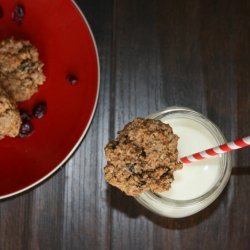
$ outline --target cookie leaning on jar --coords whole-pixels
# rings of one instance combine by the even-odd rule
[[[165,124],[158,120],[138,118],[127,124],[124,129],[118,132],[118,137],[114,140],[110,141],[105,148],[105,153],[107,161],[107,164],[104,169],[105,179],[112,185],[118,188],[122,191],[131,196],[137,196],[142,193],[149,190],[156,192],[161,192],[169,189],[174,179],[173,174],[174,171],[182,168],[182,163],[178,161],[178,152],[177,148],[178,136],[174,134],[172,128],[167,124]]]

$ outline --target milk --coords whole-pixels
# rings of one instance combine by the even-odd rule
[[[212,188],[218,180],[221,174],[220,160],[218,156],[215,157],[187,164],[183,164],[183,169],[175,171],[174,176],[174,180],[169,191],[164,192],[157,194],[163,197],[172,199],[177,200],[188,200],[196,198],[204,194]],[[178,142],[178,149],[180,157],[192,154],[203,150],[212,147],[217,146],[215,139],[205,127],[196,121],[186,118],[174,118],[172,119],[163,119],[162,122],[170,124],[173,129],[174,133],[178,135],[180,138]]]
[[[196,198],[201,196],[211,189],[219,179],[223,171],[220,164],[220,160],[219,156],[218,156],[188,164],[183,164],[183,169],[174,172],[174,180],[169,191],[158,193],[161,197],[166,198],[177,200],[188,200]],[[179,156],[181,157],[189,155],[212,147],[217,146],[216,140],[206,128],[198,122],[188,118],[173,118],[169,119],[163,118],[162,122],[170,124],[173,129],[174,133],[179,136],[178,146]]]

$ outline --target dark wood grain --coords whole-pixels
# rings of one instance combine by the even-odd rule
[[[144,1],[131,1],[117,1],[116,11],[117,15],[116,24],[116,105],[122,112],[117,114],[116,123],[117,129],[136,116],[143,116],[167,106],[174,105],[188,106],[204,113],[219,126],[228,138],[233,139],[237,134],[237,86],[234,81],[234,51],[237,46],[236,42],[240,15],[234,12],[236,8],[244,8],[236,5],[215,2],[207,1],[149,1],[146,6]],[[163,219],[149,213],[129,199],[122,199],[120,192],[112,191],[112,198],[113,205],[116,209],[113,213],[113,249],[234,249],[238,246],[246,249],[249,243],[247,239],[248,232],[236,234],[234,241],[230,240],[235,232],[235,227],[232,231],[230,216],[235,194],[235,177],[233,177],[228,188],[216,203],[197,215],[181,220]],[[241,222],[246,225],[248,221]],[[248,199],[246,194],[244,199]]]
[[[109,186],[104,182],[102,169],[105,164],[103,148],[108,139],[114,137],[117,130],[121,129],[125,123],[138,116],[143,117],[172,105],[187,106],[205,114],[219,126],[228,140],[250,134],[250,53],[249,49],[250,39],[250,2],[245,0],[234,1],[220,0],[222,1],[198,0],[183,1],[153,0],[149,1],[137,0],[78,0],[79,5],[85,14],[93,30],[99,50],[101,69],[101,85],[99,103],[92,125],[79,149],[64,168],[46,182],[33,190],[14,198],[0,202],[0,250],[67,249],[111,249],[115,250],[126,249],[138,250],[165,249],[207,249],[244,250],[250,249],[249,233],[250,229],[249,197],[250,189],[250,152],[249,148],[233,153],[233,171],[228,185],[219,198],[207,208],[195,215],[181,219],[169,219],[158,216],[145,209],[132,198]]]

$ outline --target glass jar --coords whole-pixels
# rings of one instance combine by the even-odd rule
[[[214,157],[214,161],[212,166],[209,162],[211,158],[199,161],[199,166],[195,165],[197,163],[183,164],[183,170],[177,170],[174,174],[175,179],[170,190],[163,193],[155,193],[148,191],[136,197],[137,201],[147,208],[156,213],[167,217],[178,218],[189,216],[196,213],[205,208],[209,205],[218,197],[225,187],[230,177],[232,168],[231,163],[231,157],[229,153],[225,153]],[[191,109],[183,107],[170,107],[163,111],[151,115],[146,118],[157,119],[170,124],[176,134],[182,139],[181,134],[185,137],[187,133],[190,138],[182,144],[184,151],[190,151],[188,154],[195,153],[198,151],[192,151],[195,147],[204,144],[202,149],[201,147],[199,151],[215,146],[226,143],[226,140],[218,127],[203,115]],[[204,138],[208,138],[212,143],[211,145],[206,145]],[[182,186],[181,180],[187,180],[186,187]],[[184,175],[178,180],[175,175],[179,175]],[[181,151],[178,144],[178,149],[181,156]],[[180,133],[175,132],[175,126],[178,131]],[[192,176],[192,171],[194,172],[195,176]],[[197,184],[197,188],[193,185]],[[211,171],[206,171],[210,168]],[[176,181],[176,187],[174,187],[175,183]],[[194,145],[191,147],[189,144]],[[189,176],[191,172],[191,177]]]

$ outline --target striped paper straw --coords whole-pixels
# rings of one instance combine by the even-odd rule
[[[245,147],[250,146],[250,136],[249,136],[242,138],[225,144],[212,148],[208,149],[204,151],[200,152],[187,156],[180,158],[180,161],[183,163],[189,163],[207,158],[208,158],[221,154],[235,150],[241,148]]]

